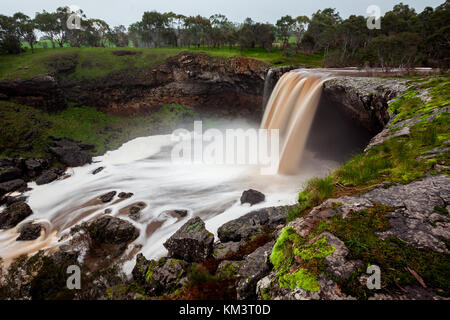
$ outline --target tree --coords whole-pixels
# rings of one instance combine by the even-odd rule
[[[294,24],[292,28],[292,32],[293,32],[297,39],[297,48],[300,48],[303,37],[308,28],[310,21],[310,19],[306,16],[300,16],[295,19]]]
[[[241,26],[239,32],[238,38],[239,46],[243,49],[254,48],[256,45],[256,37],[254,31],[254,26],[255,24],[251,18],[246,18],[244,22]]]
[[[35,22],[27,16],[22,13],[16,13],[13,17],[14,20],[15,18],[17,31],[20,37],[28,43],[33,53],[34,53],[34,45],[37,41],[36,35],[35,32]]]
[[[159,47],[163,41],[164,31],[168,27],[169,21],[168,16],[155,11],[145,12],[142,19],[142,32],[143,30],[142,39],[149,47],[152,43],[155,47]]]
[[[276,23],[278,35],[282,40],[283,42],[282,48],[283,50],[288,46],[289,42],[289,38],[292,33],[293,33],[293,29],[296,22],[291,16],[287,15],[277,21]]]
[[[42,13],[36,13],[35,22],[37,29],[44,33],[51,42],[54,49],[55,47],[55,39],[62,31],[62,27],[58,23],[58,17],[56,13],[49,13],[44,10]]]
[[[4,51],[11,54],[16,54],[22,52],[21,46],[21,42],[20,35],[18,31],[16,20],[13,17],[9,17],[4,15],[0,15],[0,48]]]

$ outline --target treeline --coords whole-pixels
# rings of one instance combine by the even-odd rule
[[[0,15],[0,49],[8,53],[19,53],[23,50],[21,43],[25,40],[32,51],[37,41],[37,34],[42,35],[41,39],[49,40],[53,47],[68,45],[74,47],[88,46],[93,47],[113,46],[118,47],[220,47],[225,46],[245,49],[258,47],[270,51],[276,43],[285,55],[308,54],[323,52],[325,66],[367,65],[387,68],[400,67],[407,68],[418,65],[427,65],[445,68],[449,68],[450,44],[450,0],[446,0],[443,4],[435,8],[428,7],[418,14],[414,9],[401,3],[381,17],[381,29],[368,29],[366,17],[353,15],[346,19],[341,18],[335,9],[328,8],[317,12],[310,17],[303,16],[293,17],[288,15],[281,18],[274,24],[255,22],[248,17],[243,23],[235,23],[219,13],[208,18],[200,16],[186,16],[173,13],[145,12],[141,20],[127,27],[121,26],[112,27],[100,19],[87,18],[81,10],[77,13],[82,17],[79,29],[70,30],[67,26],[67,21],[73,12],[67,7],[58,9],[54,12],[40,12],[31,18],[21,13],[17,13],[11,17]]]

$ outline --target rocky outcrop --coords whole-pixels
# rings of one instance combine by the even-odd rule
[[[271,242],[258,249],[246,257],[241,266],[237,275],[237,283],[236,287],[237,293],[237,298],[240,300],[256,299],[256,288],[257,282],[267,275],[271,269],[269,258],[273,248],[274,242]]]
[[[8,229],[14,227],[33,213],[30,207],[24,202],[17,202],[12,204],[0,213],[0,229]]]
[[[450,219],[448,215],[448,211],[450,200],[450,177],[443,175],[432,175],[405,185],[387,185],[383,184],[369,192],[360,195],[348,196],[328,200],[316,207],[307,215],[290,222],[287,228],[292,228],[293,234],[303,239],[311,238],[311,233],[322,223],[331,223],[337,216],[345,220],[353,219],[355,214],[368,217],[368,210],[374,210],[378,206],[384,206],[386,213],[379,213],[390,222],[380,231],[374,232],[375,237],[387,241],[397,239],[406,245],[431,252],[442,255],[442,259],[449,254],[448,245],[450,238]],[[339,279],[348,279],[357,273],[362,286],[366,286],[367,275],[364,271],[368,261],[355,260],[344,242],[334,234],[329,232],[322,232],[307,242],[306,247],[296,248],[295,263],[308,261],[318,253],[326,268],[326,272],[320,272],[312,278],[302,278],[306,275],[292,275],[292,279],[298,279],[297,286],[292,283],[280,285],[278,270],[273,270],[270,274],[259,281],[257,285],[257,291],[259,299],[306,300],[344,300],[357,298],[343,292]],[[406,289],[399,287],[399,293],[388,293],[372,292],[370,299],[442,299],[437,291],[425,288],[422,280],[417,282],[417,286],[410,286]],[[307,287],[312,280],[315,284],[314,290]],[[300,266],[291,266],[290,272],[295,272]],[[311,247],[311,243],[318,243],[322,239],[324,243]],[[352,232],[357,232],[362,226],[358,224]],[[406,269],[399,271],[408,273],[413,271]],[[364,250],[365,243],[358,245]],[[394,242],[391,246],[398,247]],[[416,273],[415,278],[421,279]],[[353,246],[353,256],[356,250]],[[350,241],[345,243],[354,244]],[[370,221],[375,224],[380,223]]]
[[[10,100],[16,103],[31,106],[42,109],[49,112],[55,112],[63,110],[67,107],[67,102],[64,94],[55,78],[51,76],[46,76],[42,77],[37,77],[25,80],[21,79],[0,81],[0,95],[4,95],[2,100]]]
[[[240,218],[229,222],[225,224],[218,229],[218,235],[220,240],[224,243],[233,241],[238,242],[249,238],[256,234],[263,233],[263,228],[274,229],[279,226],[286,223],[287,212],[288,207],[274,207],[272,208],[267,208],[248,213]]]
[[[169,251],[169,257],[175,258],[190,262],[201,262],[211,256],[213,251],[214,235],[205,229],[205,225],[202,219],[196,216],[195,218],[191,219],[185,224],[173,235],[164,243],[164,247]]]
[[[72,140],[65,138],[61,139],[61,138],[52,137],[53,141],[50,143],[49,152],[56,156],[62,163],[70,167],[75,167],[82,166],[92,161],[92,157],[89,152],[94,147],[93,145],[81,142],[76,142]]]
[[[258,119],[261,115],[261,108],[264,85],[264,81],[268,68],[264,62],[250,58],[238,57],[227,59],[212,57],[206,54],[198,54],[186,52],[168,59],[163,63],[155,68],[147,68],[110,74],[106,78],[93,81],[73,82],[62,82],[61,85],[69,99],[85,105],[94,106],[106,112],[124,116],[146,114],[156,111],[164,104],[179,104],[202,113],[210,114],[216,117],[231,117],[242,116]]]
[[[343,111],[347,116],[356,121],[372,133],[377,133],[381,131],[389,121],[390,117],[388,111],[388,102],[407,89],[406,80],[394,79],[355,77],[338,77],[325,81],[323,85],[323,95]]]

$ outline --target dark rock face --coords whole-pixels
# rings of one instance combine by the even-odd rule
[[[256,291],[257,282],[270,273],[271,269],[269,258],[275,242],[270,242],[246,257],[239,270],[237,277],[238,278],[236,288],[237,290],[238,300],[243,300],[256,299],[257,296]]]
[[[21,202],[25,202],[27,199],[27,197],[23,196],[6,196],[1,199],[0,200],[0,205],[4,205],[9,206],[14,203]]]
[[[12,204],[3,211],[0,215],[0,229],[7,229],[15,227],[19,223],[25,219],[33,213],[30,207],[24,202],[18,202]]]
[[[287,207],[274,207],[272,208],[267,208],[255,211],[235,220],[229,222],[220,227],[218,231],[219,239],[223,242],[229,242],[231,241],[238,242],[244,239],[247,239],[256,234],[261,233],[264,227],[271,229],[274,229],[281,224],[285,224],[287,215]]]
[[[36,179],[36,184],[38,185],[42,185],[50,183],[57,179],[61,173],[55,169],[51,169],[44,172]]]
[[[190,262],[202,262],[212,255],[214,239],[214,235],[205,229],[205,223],[198,217],[191,219],[184,225],[171,237],[164,243],[165,248],[169,251],[169,257],[175,258]]]
[[[92,159],[91,155],[79,145],[83,143],[78,143],[73,141],[69,139],[54,139],[49,148],[49,151],[53,154],[64,164],[70,167],[75,167],[82,166],[88,163],[91,163]]]
[[[7,181],[7,182],[0,183],[0,196],[2,196],[6,194],[7,193],[15,191],[20,189],[24,189],[26,186],[26,184],[24,180],[20,179],[16,179],[16,180]]]
[[[14,167],[8,167],[4,168],[0,168],[0,183],[16,179],[20,177],[21,177],[22,172],[23,171],[18,168]]]
[[[262,193],[258,191],[250,189],[251,190],[244,191],[243,195],[242,195],[240,200],[241,202],[241,204],[250,203],[248,204],[254,205],[265,201],[265,195]]]
[[[144,68],[132,73],[128,72],[120,72],[108,75],[108,77],[90,82],[62,83],[62,87],[69,99],[79,103],[94,106],[106,112],[125,116],[145,114],[157,111],[159,107],[168,104],[179,104],[195,110],[204,114],[209,114],[219,117],[231,117],[244,116],[259,120],[262,111],[261,107],[264,85],[264,81],[268,68],[265,63],[255,59],[240,57],[225,59],[213,57],[206,54],[183,53],[174,57],[168,58],[165,63],[155,68]]]
[[[51,112],[55,112],[63,110],[67,107],[67,102],[63,93],[54,77],[49,76],[39,77],[24,80],[22,79],[0,81],[0,93],[4,98],[3,100],[9,99],[19,104],[27,105],[42,109]]]
[[[121,220],[121,219],[109,216],[103,216],[93,221],[88,227],[88,232],[90,237],[96,245],[109,244],[119,245],[126,244],[133,241],[138,238],[139,234],[139,230],[135,228],[132,224],[127,221]]]
[[[388,122],[390,118],[388,111],[388,102],[406,90],[406,81],[402,80],[398,80],[375,78],[338,77],[325,82],[323,86],[323,93],[330,101],[335,103],[345,114],[359,123],[371,132],[376,133],[380,132]]]
[[[116,191],[111,191],[113,192],[109,192],[99,197],[100,200],[104,203],[106,203],[111,202],[117,193]]]
[[[41,234],[41,229],[42,229],[40,224],[39,224],[28,223],[20,227],[18,231],[20,234],[16,241],[31,241],[35,240],[39,238]]]

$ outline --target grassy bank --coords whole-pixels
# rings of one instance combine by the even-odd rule
[[[224,48],[184,48],[155,48],[151,49],[141,48],[68,48],[44,49],[36,49],[34,54],[28,51],[20,55],[0,55],[0,80],[6,79],[27,78],[56,72],[58,70],[67,70],[74,66],[75,70],[70,73],[69,78],[80,79],[90,79],[105,76],[112,72],[131,69],[154,67],[163,62],[168,58],[184,51],[199,52],[204,52],[216,57],[220,57],[225,59],[237,56],[243,56],[262,60],[273,66],[288,65],[305,65],[316,67],[321,67],[321,55],[314,55],[310,56],[301,54],[290,57],[284,56],[279,48],[269,52],[259,48],[244,50]],[[112,54],[118,50],[129,50],[137,53],[133,55],[119,56]]]
[[[115,149],[125,142],[135,138],[165,132],[169,133],[176,127],[179,122],[184,120],[189,121],[194,115],[192,111],[179,105],[167,105],[151,115],[134,117],[121,117],[108,115],[93,108],[72,106],[58,114],[52,114],[30,107],[7,102],[0,102],[0,156],[47,157],[46,148],[49,142],[49,136],[64,137],[91,143],[96,146],[96,154],[102,154],[106,151]]]

